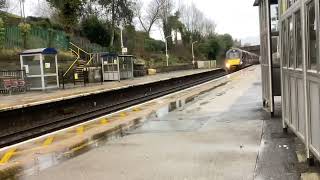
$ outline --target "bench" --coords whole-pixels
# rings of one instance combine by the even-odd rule
[[[9,79],[3,79],[1,83],[0,81],[0,84],[2,84],[2,90],[3,88],[2,92],[6,94],[10,94],[11,96],[12,92],[26,92],[27,90],[27,86],[25,80],[19,79],[13,79],[7,78]]]

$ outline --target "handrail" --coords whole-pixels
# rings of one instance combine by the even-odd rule
[[[91,53],[90,58],[87,64],[85,65],[89,65],[92,61],[94,58],[94,54],[93,56]]]
[[[76,54],[77,56],[76,60],[72,63],[64,74],[63,77],[65,77],[73,67],[80,58],[80,56],[77,52],[72,49],[70,49],[71,51],[72,52]]]
[[[71,42],[70,43],[70,44],[79,50],[80,50],[86,54],[89,55],[91,55],[91,53],[89,53],[78,46]]]
[[[70,66],[66,72],[65,72],[63,76],[65,77],[74,66],[79,59],[81,59],[80,52],[80,51],[84,53],[88,56],[89,56],[89,59],[87,63],[85,64],[88,65],[92,62],[93,58],[94,60],[94,55],[93,53],[89,53],[83,49],[71,42],[69,42],[71,46],[73,46],[73,48],[71,47],[68,49],[70,49],[72,53],[76,54],[77,58],[76,59]],[[78,50],[76,50],[72,49],[75,48]]]

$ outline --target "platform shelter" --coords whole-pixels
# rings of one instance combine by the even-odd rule
[[[58,68],[57,55],[57,50],[53,48],[43,48],[39,49],[32,49],[24,51],[20,54],[21,69],[26,71],[26,78],[30,86],[30,90],[44,90],[58,88],[59,86]]]
[[[120,55],[111,53],[107,53],[102,55],[101,56],[102,66],[103,80],[106,81],[119,81],[123,79],[130,79],[134,77],[133,74],[134,68],[133,70],[134,62],[134,56],[130,55]]]

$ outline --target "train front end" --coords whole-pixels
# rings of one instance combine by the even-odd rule
[[[233,72],[239,69],[242,64],[241,56],[241,52],[239,50],[235,49],[233,49],[229,50],[226,54],[226,56],[225,67],[227,72]]]

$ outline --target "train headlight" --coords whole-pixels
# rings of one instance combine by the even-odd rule
[[[230,69],[228,68],[230,68],[230,64],[228,63],[226,63],[226,68]]]

